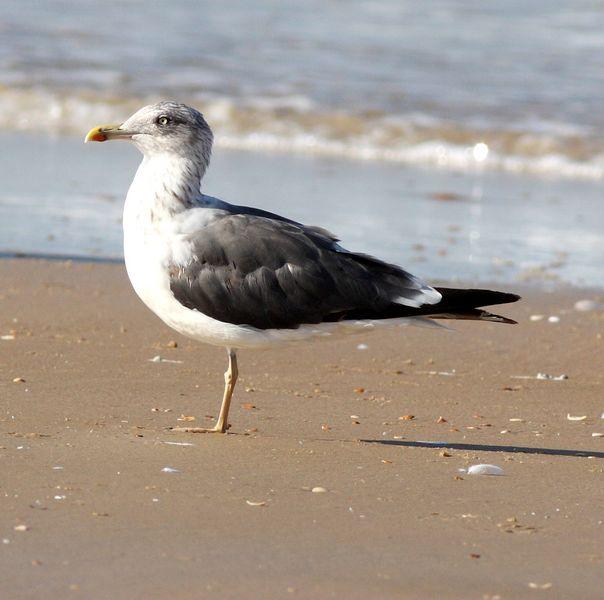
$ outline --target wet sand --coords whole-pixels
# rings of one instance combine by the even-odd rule
[[[0,516],[0,594],[1,598],[173,599],[206,598],[599,598],[604,584],[604,438],[591,435],[604,432],[603,311],[574,311],[575,300],[599,296],[595,292],[521,290],[526,300],[501,311],[521,321],[518,326],[458,322],[455,332],[410,328],[389,330],[361,337],[240,354],[240,378],[226,436],[172,433],[169,428],[188,416],[203,426],[218,412],[226,353],[176,336],[137,300],[121,266],[3,259],[0,263],[0,336],[0,389]],[[502,477],[471,476],[458,471],[476,463],[492,463],[505,469]],[[540,373],[569,376],[562,382],[512,378]],[[536,313],[561,317],[558,323],[528,319]],[[149,362],[156,355],[175,362]]]

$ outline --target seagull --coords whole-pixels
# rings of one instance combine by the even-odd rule
[[[434,323],[430,319],[466,319],[506,323],[516,322],[481,309],[486,306],[516,302],[519,295],[489,290],[432,287],[397,265],[345,249],[334,235],[321,227],[309,226],[261,209],[231,204],[201,192],[201,182],[209,165],[214,135],[200,111],[180,103],[165,101],[143,107],[121,124],[91,128],[84,141],[130,140],[144,156],[127,194],[123,211],[124,253],[127,272],[137,296],[167,325],[186,337],[227,349],[228,359],[222,405],[214,428],[178,427],[172,431],[225,433],[229,427],[228,414],[238,374],[237,353],[238,349],[269,347],[281,343],[315,339],[342,333],[371,330],[382,324]]]

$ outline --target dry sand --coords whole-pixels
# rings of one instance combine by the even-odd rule
[[[595,293],[525,291],[526,300],[502,311],[520,320],[519,326],[460,322],[454,332],[409,328],[384,331],[372,335],[264,351],[240,352],[240,379],[231,415],[230,435],[176,434],[169,430],[183,414],[204,425],[218,410],[226,358],[224,351],[177,337],[137,300],[120,265],[0,260],[0,335],[15,338],[0,340],[0,467],[0,597],[113,599],[184,598],[601,598],[604,581],[604,438],[591,435],[604,432],[603,353],[604,313],[573,311],[574,301]],[[471,476],[458,471],[475,463],[493,463],[505,469],[502,477]],[[535,376],[539,372],[568,375],[567,381],[514,380],[513,375]],[[532,313],[561,316],[559,323],[529,321]],[[446,441],[448,448],[435,448],[423,441]],[[178,362],[149,362],[156,355]],[[568,421],[567,414],[588,417],[581,421]]]

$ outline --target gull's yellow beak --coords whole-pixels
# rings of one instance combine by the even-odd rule
[[[123,129],[121,125],[102,125],[92,128],[87,134],[84,141],[85,143],[91,141],[101,142],[114,139],[131,139],[133,132]]]

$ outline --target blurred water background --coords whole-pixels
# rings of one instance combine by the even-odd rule
[[[262,206],[308,222],[321,222],[339,233],[347,245],[403,263],[427,277],[474,280],[523,278],[601,286],[604,273],[604,205],[600,186],[604,175],[604,3],[598,1],[510,0],[505,2],[368,0],[249,1],[117,1],[5,0],[0,7],[0,178],[0,250],[120,257],[119,208],[136,164],[136,152],[124,147],[80,147],[81,138],[91,125],[122,120],[143,104],[166,98],[188,102],[201,109],[215,131],[217,146],[206,190],[232,202]]]

